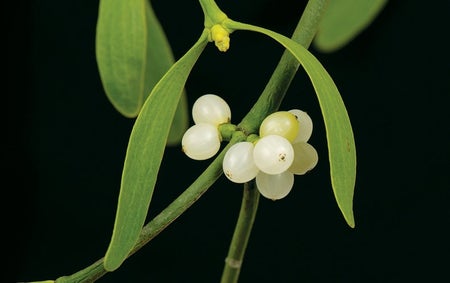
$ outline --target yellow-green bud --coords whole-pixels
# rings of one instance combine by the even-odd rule
[[[211,29],[211,39],[214,41],[216,46],[219,50],[220,51],[225,52],[229,49],[230,43],[229,32],[219,24],[215,24]]]

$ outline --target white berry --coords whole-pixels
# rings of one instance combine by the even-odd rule
[[[215,155],[219,151],[220,147],[220,134],[218,128],[210,124],[203,123],[199,123],[191,127],[187,130],[183,136],[182,141],[182,149],[186,155],[195,160],[204,160],[209,158]]]
[[[249,142],[240,142],[236,144],[229,148],[224,157],[223,164],[223,170],[227,178],[233,182],[238,183],[244,183],[249,181],[255,178],[259,170],[256,166],[253,157],[253,153],[254,147],[253,143]]]
[[[306,142],[308,141],[312,134],[313,128],[313,124],[312,120],[309,115],[305,112],[298,109],[294,109],[287,111],[295,115],[299,124],[299,128],[298,133],[295,139],[294,138],[294,143],[297,142],[301,141]]]
[[[280,174],[273,175],[267,174],[263,172],[259,172],[256,178],[256,184],[259,191],[263,196],[267,198],[272,200],[276,200],[281,199],[288,195],[292,188],[294,183],[294,174],[287,171]]]
[[[259,131],[260,136],[263,137],[269,135],[278,135],[283,137],[292,142],[294,141],[298,134],[299,128],[299,124],[297,119],[295,115],[287,111],[279,111],[271,114],[264,119],[261,124]]]
[[[229,106],[224,99],[219,96],[212,94],[205,94],[197,99],[194,103],[192,109],[192,116],[195,124],[204,123],[213,124],[211,125],[217,126],[221,124],[231,122],[231,111]]]
[[[309,144],[305,142],[299,142],[293,144],[294,154],[294,160],[292,164],[289,169],[289,171],[297,175],[302,175],[309,171],[315,167],[318,161],[318,156],[317,152],[314,147]]]
[[[292,146],[290,142],[286,139],[280,136],[276,135],[268,135],[258,140],[255,146],[253,153],[254,161],[257,167],[262,171],[268,174],[279,174],[287,170],[291,165],[293,161],[294,157],[294,151]]]

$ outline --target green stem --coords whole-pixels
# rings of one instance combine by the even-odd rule
[[[265,88],[257,101],[238,126],[241,129],[247,134],[253,133],[257,133],[259,126],[264,118],[273,112],[277,111],[300,65],[298,61],[287,49],[283,54],[278,64]],[[318,25],[327,6],[329,0],[310,0],[307,4],[300,20],[291,38],[308,49],[318,29]]]
[[[281,103],[289,86],[299,67],[299,62],[289,51],[285,51],[264,90],[260,97],[250,111],[237,127],[241,129],[247,134],[256,133],[263,119],[269,114],[277,110]],[[240,212],[234,234],[232,239],[222,275],[221,283],[237,283],[245,251],[256,214],[259,200],[259,193],[255,188],[251,188],[246,184]],[[320,20],[327,6],[328,0],[310,0],[307,5],[297,26],[293,34],[292,39],[307,48],[309,47],[317,31]]]
[[[100,278],[107,273],[103,266],[103,259],[105,258],[101,258],[89,266],[71,275],[67,276],[63,276],[56,279],[55,283],[90,283],[94,282],[98,279]]]
[[[221,283],[226,283],[237,282],[240,272],[242,263],[246,248],[253,225],[255,219],[259,201],[259,197],[260,195],[253,182],[248,182],[244,186],[243,198],[237,223],[235,229],[232,240],[226,260],[221,280]]]
[[[142,231],[137,243],[131,252],[130,255],[134,253],[150,241],[182,214],[205,193],[210,186],[216,182],[216,180],[223,174],[222,165],[223,159],[225,154],[231,146],[238,142],[244,141],[246,137],[242,132],[238,131],[233,134],[233,135],[230,141],[227,145],[203,173],[176,199],[165,209],[145,226]]]
[[[220,9],[217,5],[214,0],[199,0],[201,6],[204,14],[205,18],[204,24],[206,28],[210,28],[215,24],[219,24],[224,20],[228,18],[226,14],[220,10]]]
[[[128,256],[129,257],[158,235],[163,230],[182,214],[205,193],[208,189],[222,174],[222,164],[224,156],[229,147],[238,142],[246,140],[246,136],[241,132],[237,130],[233,135],[229,143],[201,175],[179,196],[167,207],[147,224],[143,228],[136,244]],[[69,276],[64,276],[57,279],[55,283],[87,283],[93,282],[107,273],[103,266],[103,258],[102,258],[86,268],[75,273]]]

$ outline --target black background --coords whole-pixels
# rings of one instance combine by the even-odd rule
[[[353,124],[358,156],[358,171],[354,202],[356,229],[347,226],[335,203],[329,180],[325,134],[317,101],[306,75],[300,69],[280,109],[298,108],[309,112],[315,122],[311,143],[317,148],[320,158],[318,166],[307,175],[296,177],[295,188],[287,198],[276,203],[262,198],[240,277],[240,282],[441,282],[449,280],[450,231],[449,127],[450,63],[448,36],[450,4],[446,1],[390,1],[371,26],[344,48],[331,54],[322,54],[312,46],[311,50],[330,73],[341,92]],[[2,150],[2,230],[6,263],[3,281],[10,282],[52,279],[78,271],[103,256],[111,235],[125,151],[133,120],[124,118],[114,110],[104,94],[95,62],[95,28],[99,1],[85,0],[72,1],[36,0],[17,3],[5,9],[6,44],[6,105],[2,104],[3,127]],[[120,269],[101,278],[98,282],[218,282],[239,209],[242,189],[222,177],[197,203],[149,244],[125,262]],[[238,123],[258,97],[283,51],[277,44],[264,36],[245,32],[237,32],[232,35],[231,49],[225,54],[208,45],[190,76],[186,86],[190,104],[203,93],[217,93],[227,100],[233,112],[232,122]],[[259,25],[290,36],[307,1],[261,1],[218,1],[219,6],[233,19]],[[166,32],[176,58],[181,57],[201,34],[203,18],[198,1],[170,1],[154,0],[154,7]],[[151,219],[187,187],[209,163],[189,160],[177,147],[167,149],[149,213]]]

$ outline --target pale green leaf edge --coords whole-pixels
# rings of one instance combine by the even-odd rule
[[[388,2],[388,0],[366,0],[362,1],[334,0],[329,3],[326,11],[323,16],[319,25],[319,28],[313,42],[315,48],[322,52],[333,52],[345,46],[367,28],[372,23]],[[363,6],[368,6],[368,9],[359,9]],[[352,22],[348,22],[352,19],[357,19]]]
[[[345,106],[338,90],[334,82],[322,65],[310,52],[299,44],[288,38],[275,32],[259,27],[230,20],[226,20],[222,25],[231,30],[245,30],[262,33],[270,37],[278,42],[291,52],[304,68],[310,78],[319,102],[324,120],[326,130],[332,187],[338,205],[346,221],[351,228],[355,227],[353,208],[353,199],[356,176],[356,151],[353,133],[349,117]]]
[[[177,61],[157,84],[145,102],[132,130],[126,154],[122,176],[121,186],[112,238],[105,256],[104,264],[105,270],[112,271],[118,268],[126,258],[134,246],[144,224],[164,152],[170,126],[186,81],[192,68],[202,52],[208,41],[208,31],[204,30],[198,41],[193,46],[181,59]]]

